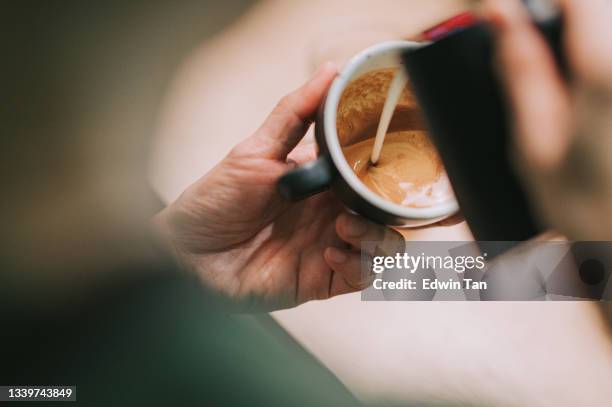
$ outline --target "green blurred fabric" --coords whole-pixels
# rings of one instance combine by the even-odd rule
[[[316,406],[352,406],[359,404],[338,380],[290,337],[267,315],[247,315],[231,314],[193,279],[173,271],[155,273],[148,279],[128,279],[104,289],[102,295],[79,307],[64,313],[29,313],[6,307],[2,311],[2,385],[77,385],[77,405],[98,406]]]

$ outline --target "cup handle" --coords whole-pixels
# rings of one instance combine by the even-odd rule
[[[332,179],[332,168],[328,157],[323,155],[316,160],[302,165],[289,171],[279,178],[277,185],[278,190],[282,197],[288,200],[294,201],[298,201],[323,191],[327,189]]]

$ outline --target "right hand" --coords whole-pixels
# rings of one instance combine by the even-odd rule
[[[500,72],[513,110],[517,168],[530,194],[535,207],[542,219],[571,239],[580,240],[612,240],[612,134],[612,24],[612,3],[605,0],[561,0],[565,25],[565,52],[570,70],[571,84],[566,83],[558,71],[550,49],[531,23],[519,0],[488,0],[486,9],[495,29]]]

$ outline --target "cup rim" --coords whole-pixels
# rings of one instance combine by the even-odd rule
[[[361,66],[367,60],[373,56],[395,49],[402,50],[418,48],[424,45],[413,41],[397,40],[383,42],[369,47],[352,57],[334,80],[328,93],[324,109],[324,118],[325,138],[332,161],[344,179],[357,194],[371,204],[397,217],[409,219],[430,219],[451,216],[460,209],[455,199],[449,202],[442,203],[431,207],[417,208],[406,207],[386,200],[368,189],[359,179],[346,160],[341,148],[337,132],[337,109],[342,93],[351,80],[353,75]]]

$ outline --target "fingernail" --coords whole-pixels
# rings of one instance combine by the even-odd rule
[[[331,61],[327,61],[321,65],[317,70],[314,76],[318,76],[324,72],[331,71],[337,72],[337,68],[335,64]]]
[[[360,217],[352,215],[343,215],[343,230],[347,237],[356,238],[365,235],[368,230],[369,226],[367,222]]]
[[[345,262],[346,262],[347,258],[346,254],[342,251],[336,248],[332,247],[331,247],[327,249],[327,255],[330,261],[337,264],[341,264]]]

